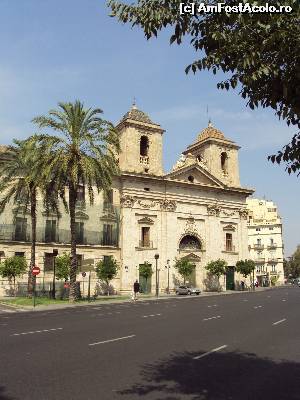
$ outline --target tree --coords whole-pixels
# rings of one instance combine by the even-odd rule
[[[96,264],[96,272],[98,279],[102,281],[106,284],[107,290],[107,295],[109,295],[109,282],[116,277],[119,268],[117,263],[115,259],[112,257],[106,257],[104,260],[100,261]]]
[[[250,275],[250,280],[253,272],[254,272],[255,268],[255,263],[253,260],[249,260],[245,259],[246,260],[241,260],[236,263],[236,271],[241,274],[246,278]],[[252,284],[254,283],[253,281]],[[254,289],[254,284],[253,287]]]
[[[69,280],[71,263],[70,254],[64,253],[60,256],[57,256],[55,262],[55,277],[58,279],[65,280],[65,281]]]
[[[289,260],[284,260],[284,273],[286,278],[296,278],[300,277],[300,245],[298,245],[295,251],[291,257],[289,257]]]
[[[37,192],[38,188],[43,189],[43,184],[42,180],[33,175],[35,162],[39,159],[39,150],[37,146],[28,139],[23,141],[15,140],[13,146],[8,146],[5,159],[0,160],[0,173],[1,177],[0,190],[2,197],[0,201],[0,213],[2,213],[7,205],[10,201],[19,206],[19,212],[25,214],[30,206],[31,228],[31,252],[30,267],[28,271],[28,295],[31,296],[33,289],[33,277],[31,271],[35,264],[36,234],[36,220]]]
[[[152,278],[151,277],[153,274],[153,272],[151,264],[147,262],[144,262],[144,264],[141,264],[139,267],[139,275],[145,278],[146,284],[146,291],[148,286],[147,287],[148,278]]]
[[[121,21],[141,28],[144,32],[147,39],[157,36],[160,31],[167,28],[170,35],[170,43],[182,44],[185,37],[189,38],[190,44],[196,52],[200,52],[200,58],[189,65],[186,69],[186,73],[204,70],[210,70],[215,74],[220,71],[226,74],[225,80],[219,82],[217,87],[225,90],[239,88],[241,96],[247,100],[247,105],[252,109],[262,106],[274,109],[279,118],[285,119],[288,125],[292,124],[300,127],[300,8],[300,0],[285,0],[284,5],[292,8],[292,12],[278,13],[248,13],[208,13],[200,12],[180,14],[180,6],[181,0],[137,0],[135,4],[128,5],[118,0],[109,0],[108,4],[111,10],[111,15]],[[300,154],[299,149],[300,131],[284,151],[269,157],[273,162],[292,161],[291,165],[287,167],[288,172],[300,170]],[[226,6],[236,6],[238,2],[234,0],[226,0]],[[283,4],[278,0],[273,0],[272,6],[279,7]],[[255,6],[265,6],[266,2],[262,0],[257,0]],[[201,1],[194,1],[196,11],[200,6]],[[213,0],[208,3],[215,7],[219,1]]]
[[[185,259],[178,259],[180,260],[176,260],[174,267],[183,278],[184,280],[184,285],[186,281],[186,278],[190,276],[194,270],[195,268],[195,264],[191,263],[189,260]]]
[[[209,262],[205,267],[205,268],[212,276],[216,276],[218,280],[218,284],[219,286],[219,282],[220,276],[224,275],[224,277],[226,273],[227,263],[225,260],[219,259],[218,260]]]
[[[73,302],[77,299],[76,271],[77,267],[75,214],[78,191],[81,186],[86,187],[90,204],[94,203],[95,192],[103,191],[107,193],[111,186],[113,176],[119,173],[116,156],[119,151],[119,139],[112,123],[101,118],[102,109],[85,109],[83,104],[79,100],[72,103],[58,103],[59,109],[49,110],[49,115],[36,117],[32,121],[41,129],[50,129],[58,133],[57,135],[39,134],[34,136],[32,141],[43,148],[43,155],[35,165],[35,169],[40,171],[43,176],[49,180],[49,186],[52,192],[57,193],[63,201],[64,205],[70,216],[71,250],[70,285],[69,301]]]
[[[14,294],[16,297],[15,283],[16,277],[18,277],[25,273],[27,269],[27,263],[25,257],[14,256],[9,258],[8,258],[1,263],[0,266],[0,275],[4,278],[8,278],[10,282],[12,280],[13,280],[14,290]]]

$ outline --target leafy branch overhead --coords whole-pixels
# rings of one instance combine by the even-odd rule
[[[186,73],[204,70],[210,70],[216,75],[218,71],[225,73],[226,78],[218,83],[218,88],[227,90],[238,88],[242,97],[247,100],[247,105],[252,109],[262,106],[274,109],[278,117],[300,128],[300,0],[286,0],[283,5],[292,7],[292,13],[257,13],[253,14],[225,13],[179,14],[181,0],[138,0],[133,4],[129,5],[116,0],[109,0],[108,5],[111,10],[111,15],[121,21],[141,28],[144,32],[147,39],[157,36],[160,31],[171,28],[170,43],[182,44],[185,38],[200,56],[186,67]],[[289,161],[288,172],[299,170],[299,150],[300,132],[284,151],[270,157],[271,161]],[[237,0],[227,0],[225,5],[237,5]],[[265,0],[255,1],[256,5],[265,5]],[[271,5],[280,6],[282,2],[274,0]],[[219,0],[212,0],[208,3],[215,6]],[[197,7],[201,1],[194,1]]]

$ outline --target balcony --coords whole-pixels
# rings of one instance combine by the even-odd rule
[[[265,262],[265,258],[257,258],[253,260],[255,261],[254,262],[257,264],[264,264]]]
[[[256,250],[263,250],[264,249],[264,245],[259,243],[255,244],[254,243],[253,248]]]
[[[140,156],[140,163],[144,165],[149,165],[149,156]]]
[[[276,249],[277,248],[277,244],[276,243],[272,243],[268,245],[267,248],[269,250]]]
[[[230,245],[229,244],[225,245],[225,249],[221,252],[230,253],[235,253],[236,251],[236,247],[234,245]]]
[[[153,249],[153,242],[151,241],[139,241],[139,248],[143,248],[148,249],[146,248],[150,249]]]
[[[77,232],[77,245],[90,245],[109,246],[118,247],[119,243],[119,231],[118,226],[116,223],[109,234],[101,228],[97,231],[93,231],[85,229],[83,231]],[[43,225],[36,228],[36,243],[43,243],[70,244],[71,236],[69,229],[56,229],[50,236]],[[12,224],[2,224],[0,227],[0,242],[24,242],[31,243],[31,231],[29,226],[25,232],[20,232],[16,231],[16,225]]]
[[[279,261],[279,259],[277,258],[271,257],[273,258],[268,258],[268,263],[271,264],[278,263]]]

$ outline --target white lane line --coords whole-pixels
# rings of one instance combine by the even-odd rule
[[[258,306],[254,306],[254,309],[261,308],[263,307],[260,305]]]
[[[137,335],[128,335],[130,336],[120,337],[121,338],[110,339],[105,341],[97,342],[89,344],[89,346],[92,346],[102,344],[118,341],[127,339],[135,337]]]
[[[221,350],[227,347],[227,345],[223,345],[221,346],[216,348],[211,350],[212,351],[207,352],[193,358],[193,359],[197,360],[202,358],[210,354]]]
[[[285,300],[287,299],[282,299],[283,302],[287,301]]]
[[[283,319],[273,323],[272,325],[277,325],[286,321],[286,318]]]
[[[145,315],[141,317],[145,318],[158,316],[162,316],[161,315],[160,313],[157,314]]]
[[[222,317],[218,315],[219,316],[216,316],[208,318],[203,319],[203,321],[213,320],[214,319],[218,319]]]
[[[248,300],[246,299],[242,300],[245,302],[248,302]]]
[[[16,336],[32,334],[37,333],[49,332],[54,331],[61,330],[64,328],[51,328],[53,329],[48,329],[42,330],[32,331],[20,333],[16,333],[11,335],[12,336]]]

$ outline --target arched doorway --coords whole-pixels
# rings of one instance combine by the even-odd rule
[[[200,240],[195,236],[190,234],[186,234],[180,241],[179,246],[179,250],[182,251],[197,251],[201,250],[201,244]]]
[[[186,284],[192,286],[197,286],[197,275],[199,272],[197,265],[199,268],[200,257],[193,253],[200,251],[201,251],[202,247],[200,239],[195,235],[191,234],[185,234],[181,239],[179,243],[179,252],[190,253],[183,257],[183,258],[187,260],[195,266],[192,273],[186,278]]]

